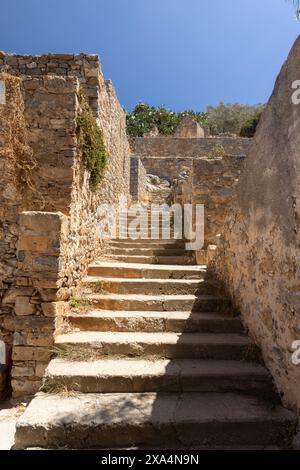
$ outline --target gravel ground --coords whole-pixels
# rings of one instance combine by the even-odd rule
[[[0,403],[0,450],[11,450],[14,444],[14,440],[15,428],[17,419],[21,416],[24,411],[30,400],[31,399],[24,399],[20,400],[14,399],[9,399]]]

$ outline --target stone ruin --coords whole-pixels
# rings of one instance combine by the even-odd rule
[[[203,138],[207,135],[206,134],[204,130],[199,123],[192,119],[189,115],[185,115],[181,122],[177,128],[175,133],[175,137],[188,139],[191,138]]]
[[[124,114],[111,83],[103,78],[98,57],[93,55],[50,54],[42,56],[23,56],[0,53],[0,83],[7,99],[0,101],[0,162],[1,176],[0,199],[0,340],[5,342],[7,365],[0,365],[0,396],[11,386],[14,397],[35,394],[43,384],[45,394],[35,398],[18,424],[16,438],[17,448],[95,445],[116,446],[143,445],[146,438],[159,439],[155,410],[164,419],[159,423],[170,437],[176,420],[176,439],[188,446],[205,442],[212,446],[216,438],[222,444],[290,446],[296,430],[296,417],[277,402],[268,372],[259,363],[259,346],[286,406],[299,411],[299,368],[291,362],[291,348],[299,333],[299,175],[298,140],[299,108],[291,103],[291,83],[296,80],[300,56],[300,43],[298,39],[280,75],[254,140],[227,136],[209,137],[197,123],[186,116],[173,136],[150,135],[128,141]],[[182,246],[136,241],[129,247],[114,239],[111,246],[97,238],[95,213],[99,203],[116,203],[120,195],[126,195],[128,203],[175,202],[205,205],[205,244],[201,253],[186,253]],[[85,368],[79,385],[74,380],[78,357],[63,370],[53,355],[54,347],[72,344],[72,338],[89,351],[102,347],[105,355],[127,353],[132,357],[150,351],[169,359],[189,353],[193,358],[236,359],[240,367],[250,367],[241,383],[239,366],[231,370],[227,361],[224,370],[214,370],[220,385],[207,383],[207,394],[200,390],[192,397],[179,390],[185,406],[178,411],[177,401],[170,403],[152,393],[146,404],[144,394],[166,380],[167,392],[173,382],[172,396],[178,396],[177,383],[189,392],[189,372],[166,367],[163,375],[144,376],[132,394],[132,380],[141,378],[138,372],[126,382],[121,367],[94,372],[90,363],[88,377]],[[90,188],[90,172],[83,166],[78,135],[81,88],[87,97],[106,144],[108,160],[102,183],[96,192]],[[235,340],[202,346],[189,336],[189,348],[184,343],[187,334],[199,334],[199,326],[209,334],[234,336]],[[77,401],[71,397],[64,398],[51,389],[58,379],[82,391]],[[118,335],[137,334],[131,341],[111,343],[102,336],[111,331]],[[93,299],[82,313],[74,311],[83,288]],[[138,336],[153,330],[163,338],[154,344],[139,343]],[[125,393],[132,413],[122,422],[123,404],[117,400],[119,391]],[[28,173],[19,172],[19,148],[26,157]],[[237,309],[251,336],[247,338],[237,317],[228,314]],[[102,307],[107,316],[89,315],[88,306]],[[224,156],[212,159],[212,150],[222,144]],[[241,410],[244,430],[241,434],[234,420]],[[192,421],[196,431],[185,436],[186,423]],[[66,408],[79,418],[73,422],[65,419]],[[99,411],[95,420],[92,409],[104,410],[104,433]],[[144,414],[154,424],[150,431],[140,417]],[[136,312],[146,310],[151,318],[137,318]],[[178,336],[174,344],[168,343],[166,333]],[[214,432],[208,432],[203,423],[214,423]],[[172,420],[159,411],[171,409]],[[86,341],[92,333],[102,341]],[[114,432],[106,432],[112,422],[117,423]],[[261,395],[275,406],[262,404]],[[109,280],[103,292],[102,276]],[[214,246],[213,256],[207,256],[210,246]],[[123,433],[129,418],[130,432]],[[206,311],[213,311],[213,317],[205,318]],[[213,413],[218,403],[220,415]],[[223,399],[216,397],[215,386]]]

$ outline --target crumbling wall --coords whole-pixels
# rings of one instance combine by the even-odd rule
[[[263,116],[237,187],[236,205],[232,209],[226,224],[214,264],[216,272],[235,302],[250,333],[262,350],[265,362],[272,373],[284,401],[296,409],[300,410],[300,366],[292,361],[293,342],[300,339],[300,259],[299,255],[300,233],[300,105],[293,104],[292,97],[293,90],[292,84],[299,79],[300,51],[300,39],[298,38],[278,78],[272,95]]]
[[[158,157],[153,157],[145,156],[140,158],[142,163],[145,169],[147,174],[152,174],[158,176],[163,179],[167,179],[171,184],[182,172],[190,172],[194,161],[190,158],[177,157],[170,156]]]

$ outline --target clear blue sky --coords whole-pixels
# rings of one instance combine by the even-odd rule
[[[220,100],[253,104],[266,101],[271,93],[276,76],[300,30],[300,24],[295,21],[291,0],[5,0],[1,5],[0,50],[25,54],[38,54],[50,52],[87,52],[100,54],[105,77],[112,79],[122,105],[129,110],[140,100],[155,105],[163,104],[176,110],[191,108],[203,111],[208,104],[217,104]]]

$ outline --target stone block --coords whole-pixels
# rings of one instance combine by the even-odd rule
[[[49,232],[53,238],[53,234],[60,234],[62,227],[66,222],[66,216],[59,212],[55,213],[34,211],[30,212],[24,212],[20,213],[19,221],[19,225],[22,233],[31,232],[36,235],[44,235]]]
[[[186,115],[182,120],[175,132],[175,137],[182,138],[188,138],[186,139],[195,138],[204,138],[205,136],[205,132],[198,122],[194,121],[189,115]]]
[[[18,250],[21,250],[37,252],[46,252],[48,251],[49,241],[49,237],[41,236],[22,236],[24,237],[20,237],[20,239],[18,243]]]
[[[16,346],[13,350],[13,360],[16,361],[36,361],[45,362],[51,359],[52,352],[50,348],[40,347],[20,346]]]
[[[31,346],[52,346],[53,344],[53,333],[52,331],[44,332],[36,331],[38,332],[29,332],[26,336],[26,345]]]
[[[42,303],[42,307],[43,313],[46,317],[55,317],[64,315],[68,309],[69,308],[68,303],[61,301],[57,301],[59,302],[50,302]]]
[[[20,397],[28,395],[33,395],[39,391],[41,385],[41,381],[39,378],[31,379],[24,378],[24,379],[19,378],[19,379],[15,378],[13,380],[12,378],[13,398],[15,398]]]
[[[200,250],[196,252],[196,261],[198,265],[206,265],[207,263],[207,254],[206,250]]]
[[[36,365],[35,371],[35,375],[38,377],[42,378],[44,375],[46,369],[48,365],[48,362],[42,363],[43,362],[38,362]]]
[[[23,316],[34,315],[36,312],[36,305],[31,303],[30,302],[30,297],[24,296],[17,296],[16,298],[15,307],[15,311],[16,315]]]
[[[36,372],[36,367],[35,362],[22,362],[18,363],[15,363],[13,366],[11,374],[12,374],[12,377],[33,377],[36,375],[35,370]]]

